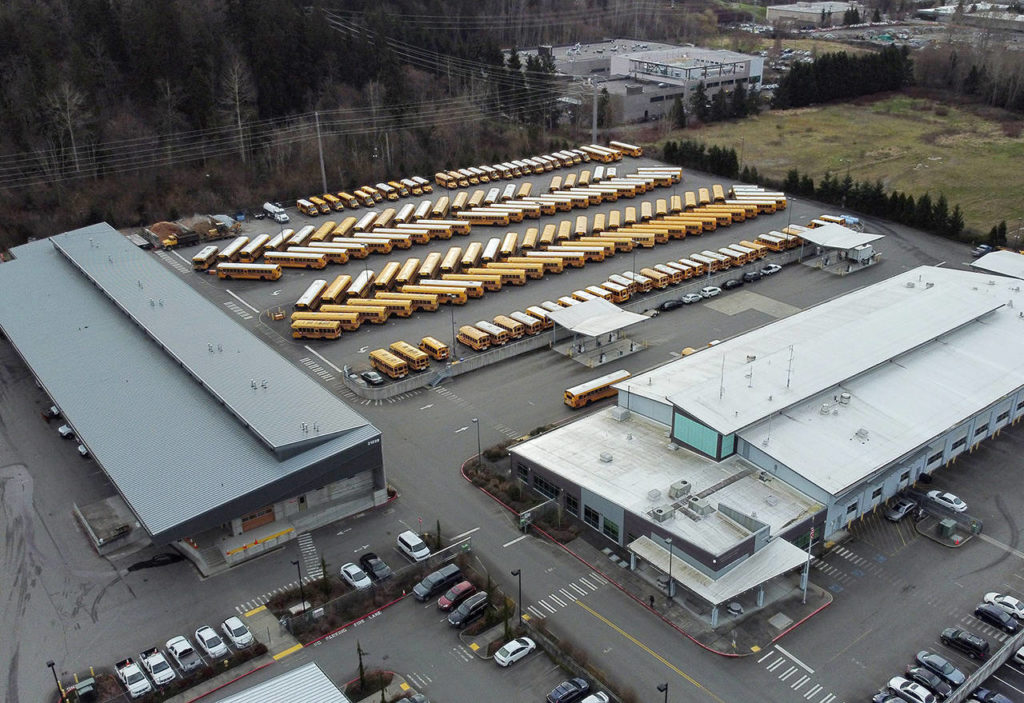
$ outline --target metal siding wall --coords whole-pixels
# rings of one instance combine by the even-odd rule
[[[585,507],[590,507],[602,516],[600,532],[603,528],[603,521],[606,516],[614,522],[619,527],[619,537],[617,543],[622,546],[625,534],[624,513],[623,507],[580,487],[580,517],[582,521]],[[559,485],[566,483],[563,478]]]
[[[717,457],[719,434],[703,425],[677,412],[673,416],[672,435],[674,439],[710,457]]]
[[[619,390],[617,401],[618,405],[638,414],[670,427],[672,423],[672,406],[667,403],[661,402],[627,391]]]
[[[757,447],[739,437],[737,445],[737,453],[757,466],[815,500],[827,505],[831,497],[825,490],[796,473],[786,466],[777,462],[769,455]]]

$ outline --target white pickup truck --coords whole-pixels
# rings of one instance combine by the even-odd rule
[[[186,638],[182,636],[178,636],[166,642],[166,648],[183,672],[187,672],[200,667],[203,662],[200,656],[194,649]]]
[[[124,685],[132,698],[138,698],[149,693],[153,690],[150,681],[132,659],[129,658],[116,664],[115,669],[117,677]]]
[[[155,647],[140,653],[140,660],[143,667],[158,686],[161,686],[173,680],[176,676],[175,672],[159,649]]]

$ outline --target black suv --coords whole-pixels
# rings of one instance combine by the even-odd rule
[[[1019,624],[1017,620],[1000,608],[989,603],[981,603],[976,608],[974,612],[975,617],[1010,634],[1015,634],[1019,629]]]
[[[473,621],[482,616],[488,605],[488,594],[485,592],[478,592],[467,599],[448,615],[448,622],[452,627],[463,628]]]
[[[439,593],[445,591],[457,582],[463,580],[461,571],[457,565],[449,564],[429,574],[413,588],[413,594],[416,599],[422,602]]]
[[[743,276],[743,280],[748,283],[757,281],[761,280],[762,276],[761,272],[754,270],[744,272]]]
[[[359,563],[365,572],[375,581],[382,581],[392,576],[392,572],[389,566],[373,552],[368,552],[360,557]]]
[[[962,629],[956,628],[947,628],[941,632],[940,638],[943,643],[953,648],[958,649],[972,658],[983,659],[987,657],[989,653],[990,647],[989,643],[980,637]]]
[[[721,286],[723,290],[730,290],[741,287],[745,281],[741,278],[735,279],[729,279],[724,282]]]
[[[588,682],[581,678],[574,678],[560,684],[547,695],[547,703],[572,703],[581,699],[589,692],[590,688]]]

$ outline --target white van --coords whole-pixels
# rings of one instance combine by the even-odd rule
[[[264,211],[274,220],[279,223],[288,223],[290,219],[289,217],[282,208],[269,202],[264,202],[263,207]]]
[[[420,537],[411,531],[405,531],[398,535],[397,540],[397,546],[403,553],[411,559],[417,562],[422,561],[430,557],[431,553],[429,549]]]

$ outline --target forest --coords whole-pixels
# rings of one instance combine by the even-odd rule
[[[0,248],[102,219],[122,228],[202,212],[232,212],[272,199],[289,200],[321,189],[317,131],[321,136],[328,187],[337,190],[359,183],[416,174],[428,176],[442,167],[497,160],[545,149],[551,127],[569,117],[556,105],[549,61],[502,48],[583,42],[621,34],[686,40],[692,6],[678,9],[654,0],[584,0],[567,7],[551,0],[516,3],[490,0],[454,5],[436,0],[395,0],[300,4],[282,0],[73,0],[10,0],[0,5],[0,66],[4,75],[0,111]]]

